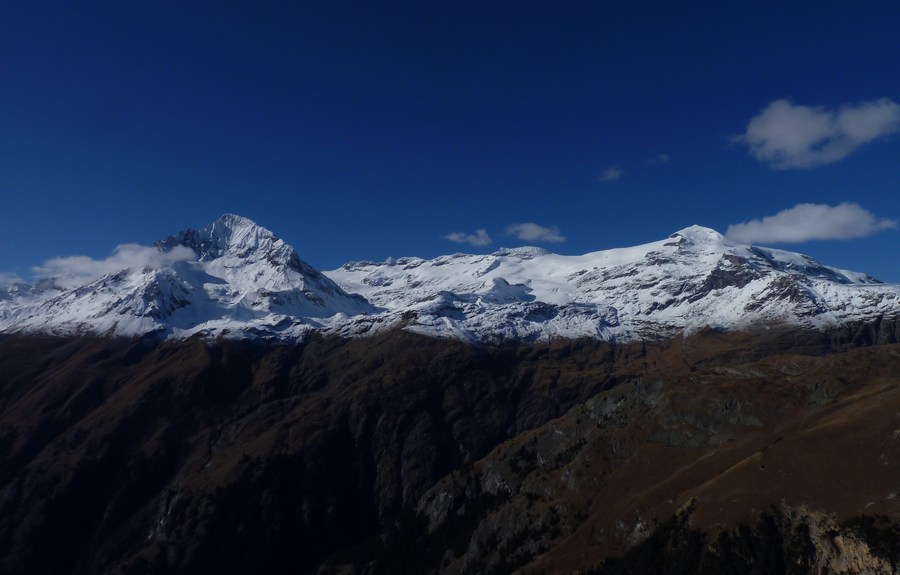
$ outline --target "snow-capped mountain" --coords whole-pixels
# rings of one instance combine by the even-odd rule
[[[159,241],[155,247],[160,255],[150,263],[142,261],[70,289],[58,287],[65,282],[43,281],[53,289],[7,291],[5,302],[0,300],[0,329],[7,331],[66,333],[85,332],[114,335],[140,335],[153,332],[168,336],[184,337],[196,334],[259,334],[298,337],[310,329],[328,327],[351,316],[374,313],[375,309],[362,297],[348,294],[298,257],[294,249],[269,231],[243,217],[227,214],[200,230],[187,230]]]
[[[227,214],[203,229],[185,231],[157,242],[154,263],[130,266],[68,289],[49,277],[39,286],[18,285],[0,292],[0,331],[137,335],[153,332],[174,338],[196,334],[298,338],[311,329],[353,337],[397,327],[431,335],[485,342],[512,339],[528,341],[552,337],[586,337],[621,340],[656,339],[704,327],[738,329],[752,325],[787,324],[820,329],[852,323],[900,317],[900,286],[879,283],[866,275],[827,267],[796,253],[738,244],[710,229],[694,226],[678,231],[667,239],[635,247],[600,251],[578,256],[562,256],[537,248],[503,249],[489,255],[454,254],[433,259],[403,258],[378,263],[356,262],[322,274],[300,260],[295,251],[271,232],[242,217]]]
[[[435,334],[446,333],[477,340],[563,336],[626,340],[663,337],[703,327],[740,328],[755,324],[791,324],[819,328],[845,323],[900,316],[900,286],[880,283],[865,275],[824,266],[802,254],[738,244],[707,228],[692,226],[679,231],[664,240],[634,247],[601,251],[578,256],[561,256],[536,248],[501,250],[489,255],[452,255],[429,260],[406,258],[378,263],[351,263],[327,274],[346,290],[364,295],[373,304],[415,319],[408,329]]]

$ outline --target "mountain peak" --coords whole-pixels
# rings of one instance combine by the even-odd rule
[[[200,240],[198,247],[202,259],[207,258],[212,259],[226,254],[244,258],[251,253],[262,250],[268,252],[275,248],[289,256],[293,254],[293,249],[281,240],[272,232],[247,218],[233,214],[225,214],[199,231],[196,238]]]
[[[720,243],[725,241],[725,237],[714,229],[697,225],[691,225],[674,233],[669,237],[674,238],[680,237],[693,243]]]
[[[87,332],[122,335],[156,333],[179,337],[195,334],[256,333],[281,337],[299,337],[308,330],[339,324],[342,318],[375,313],[376,309],[360,297],[346,293],[332,281],[301,260],[291,246],[251,220],[234,214],[226,214],[202,228],[185,230],[158,241],[155,245],[163,257],[156,260],[177,262],[170,266],[126,266],[122,270],[71,288],[31,297],[7,290],[0,294],[0,331],[6,329],[71,333]]]
[[[201,232],[211,237],[215,236],[219,241],[223,241],[227,244],[234,243],[240,243],[245,239],[249,237],[260,239],[278,241],[277,237],[273,232],[250,219],[236,214],[226,213],[221,216],[202,229]]]
[[[224,225],[231,227],[260,227],[255,221],[240,215],[232,213],[226,213],[216,219],[214,223],[221,223]]]
[[[233,257],[241,259],[258,256],[275,263],[295,267],[299,265],[299,259],[294,249],[270,231],[248,218],[234,214],[227,213],[199,230],[189,229],[163,239],[155,244],[159,249],[167,251],[178,245],[186,246],[198,254],[200,261],[209,261],[223,257]]]

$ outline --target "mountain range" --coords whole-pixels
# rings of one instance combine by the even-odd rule
[[[377,262],[353,262],[322,274],[300,259],[295,250],[268,230],[243,217],[227,214],[201,229],[183,231],[156,242],[157,256],[116,268],[97,277],[43,277],[36,285],[15,284],[0,291],[0,332],[134,336],[152,334],[159,337],[182,338],[193,335],[301,339],[311,331],[342,336],[372,335],[397,327],[432,336],[449,337],[472,342],[529,341],[558,337],[624,341],[667,338],[687,329],[731,329],[780,324],[822,329],[900,316],[900,286],[883,284],[863,274],[828,267],[800,254],[736,243],[707,228],[693,226],[673,233],[669,238],[640,246],[599,251],[579,256],[556,255],[535,247],[503,249],[488,255],[453,254],[428,260],[412,257]]]
[[[148,246],[121,245],[108,260],[71,259],[41,266],[37,281],[0,287],[0,575],[123,575],[257,573],[317,575],[534,575],[711,574],[897,575],[900,562],[900,287],[815,262],[803,255],[733,242],[712,230],[694,226],[648,244],[567,257],[532,247],[468,254],[349,263],[333,271],[318,272],[271,232],[240,216],[225,215],[204,228],[180,232]]]

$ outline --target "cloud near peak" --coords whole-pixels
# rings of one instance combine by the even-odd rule
[[[12,286],[18,283],[22,283],[24,281],[18,275],[10,273],[0,272],[0,288],[7,288]]]
[[[727,228],[726,236],[734,240],[747,243],[799,243],[815,240],[844,240],[869,236],[888,229],[897,229],[898,221],[884,218],[880,219],[857,204],[846,202],[835,206],[807,203],[800,204],[771,216],[731,225]]]
[[[96,260],[87,256],[73,256],[53,258],[31,269],[37,278],[57,278],[57,283],[64,287],[74,287],[97,279],[107,274],[114,273],[127,269],[148,268],[158,269],[182,261],[196,260],[197,256],[191,249],[183,246],[177,246],[168,251],[161,251],[156,248],[137,244],[120,244],[108,258]]]
[[[453,232],[442,237],[443,238],[456,243],[465,243],[474,246],[485,246],[490,244],[494,241],[492,239],[485,229],[479,229],[473,234],[468,234],[464,232]]]
[[[543,243],[563,243],[566,239],[561,233],[558,227],[554,226],[548,228],[532,222],[525,222],[523,223],[516,223],[507,227],[506,232],[510,235],[525,241]]]
[[[734,137],[733,141],[745,144],[757,159],[768,164],[775,169],[807,168],[840,161],[860,147],[877,139],[900,131],[900,105],[888,98],[845,105],[831,111],[825,108],[796,105],[785,99],[775,100],[749,121],[744,134]]]

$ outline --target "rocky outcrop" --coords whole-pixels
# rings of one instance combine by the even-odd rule
[[[584,575],[610,575],[622,573],[645,573],[662,572],[674,569],[681,573],[779,573],[821,575],[895,575],[900,567],[900,524],[892,524],[883,517],[863,516],[841,523],[830,516],[805,508],[793,509],[777,506],[758,516],[754,522],[742,522],[736,526],[710,534],[690,527],[691,509],[687,509],[659,523],[625,554],[608,558],[598,565],[578,571]],[[864,524],[870,527],[863,532],[859,526]]]

